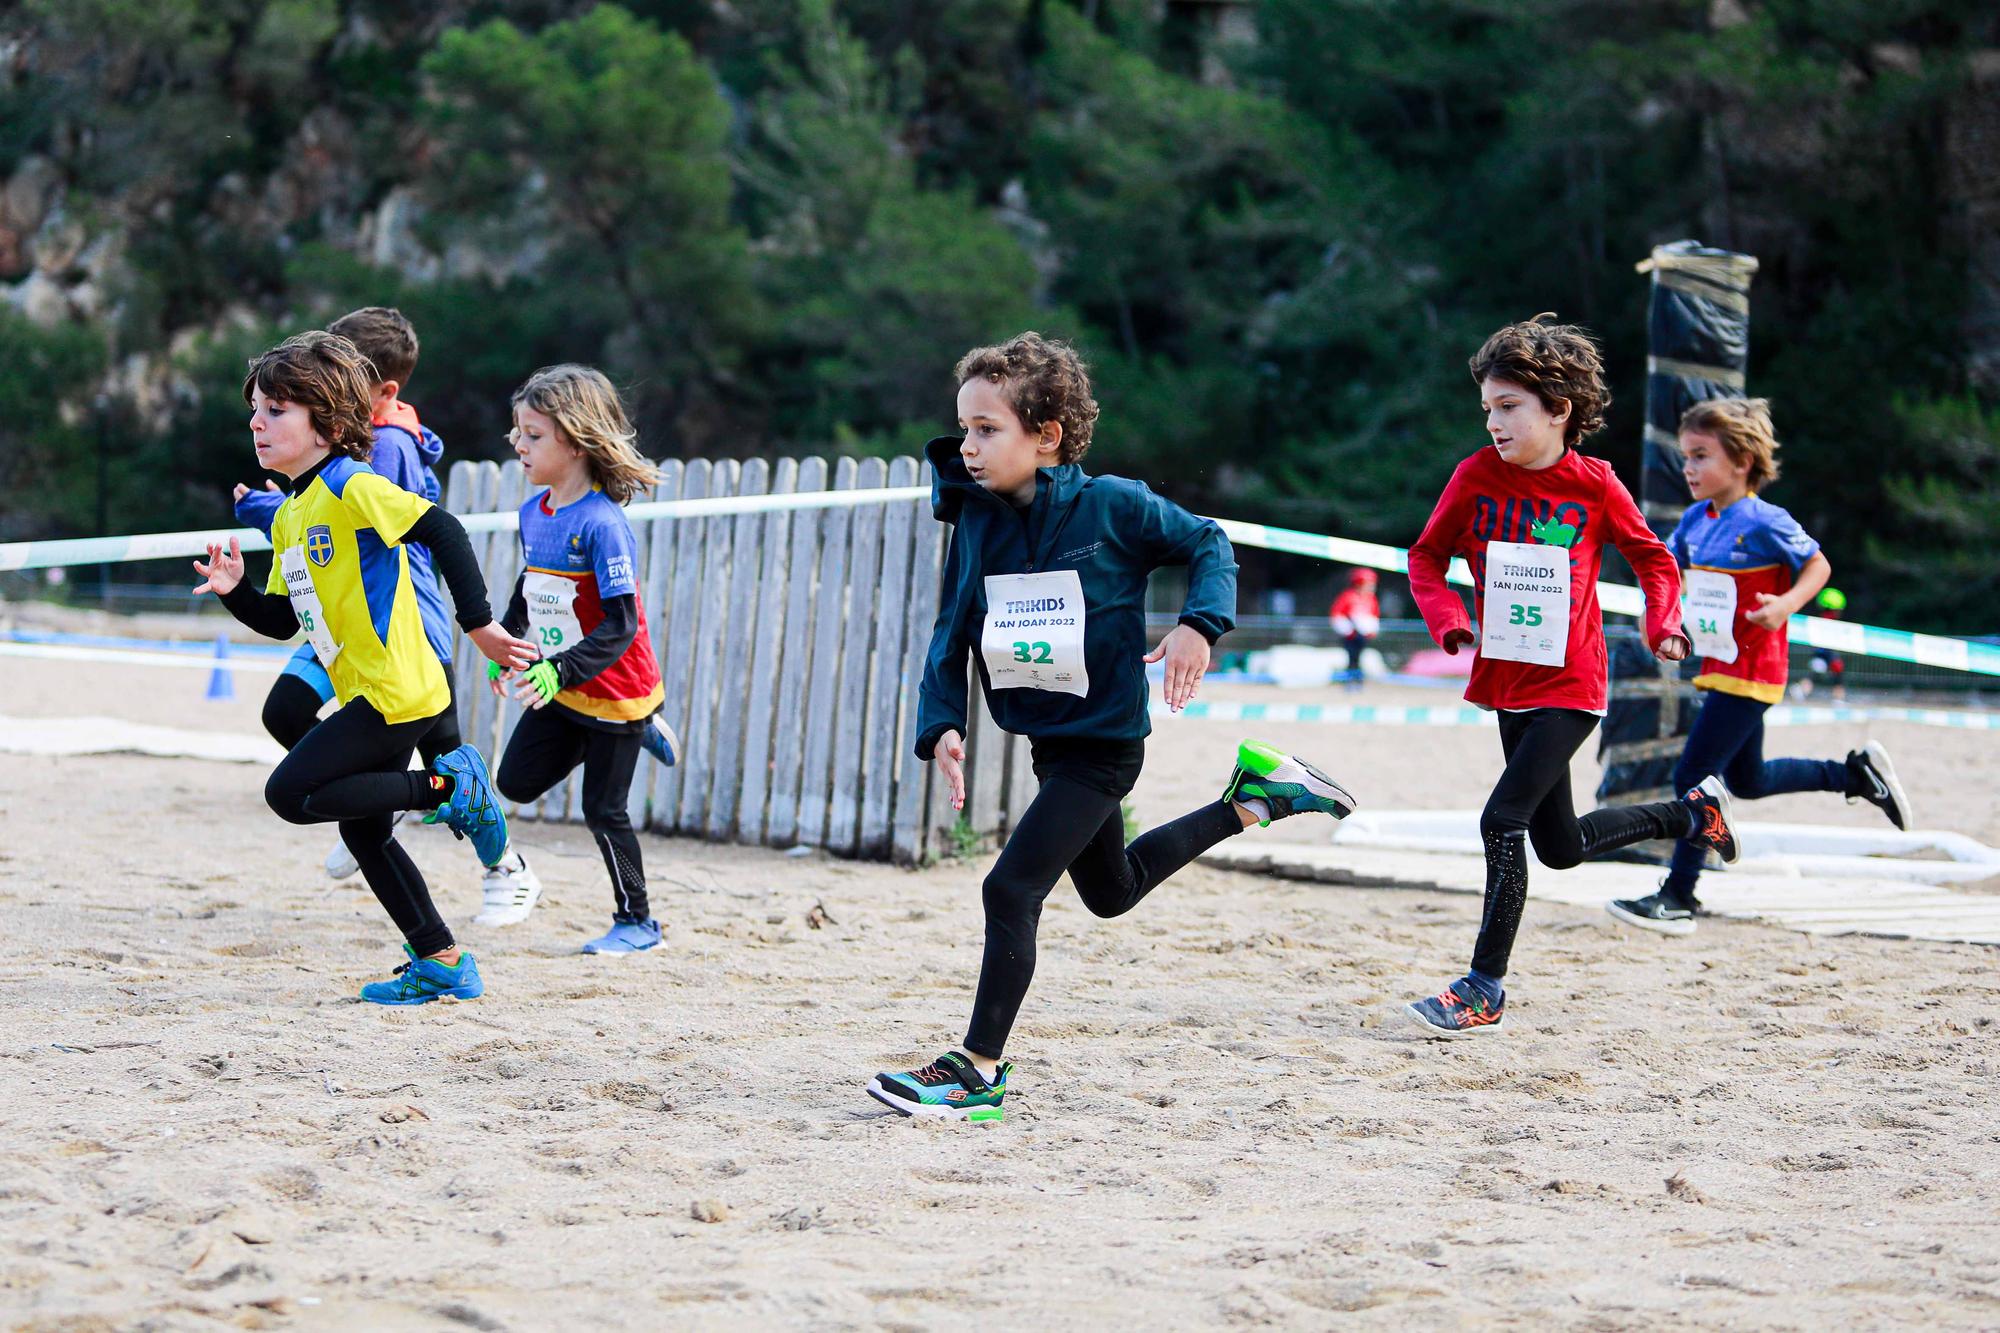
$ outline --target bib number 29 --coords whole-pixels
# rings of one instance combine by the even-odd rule
[[[1543,623],[1542,608],[1538,606],[1524,606],[1520,604],[1510,604],[1508,623],[1514,625],[1539,626]]]
[[[563,641],[563,629],[558,626],[543,626],[538,629],[541,646],[548,647],[559,647]]]
[[[1013,660],[1020,663],[1037,664],[1053,664],[1051,645],[1045,642],[1037,642],[1033,643],[1017,641],[1013,644]]]

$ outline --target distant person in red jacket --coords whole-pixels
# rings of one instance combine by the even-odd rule
[[[1468,973],[1435,996],[1413,1002],[1404,1011],[1432,1036],[1459,1037],[1501,1030],[1505,977],[1528,885],[1525,838],[1548,867],[1569,868],[1592,856],[1648,839],[1699,837],[1727,862],[1737,857],[1723,786],[1713,777],[1675,801],[1600,808],[1578,819],[1571,799],[1569,762],[1607,710],[1607,660],[1596,588],[1603,547],[1614,544],[1636,571],[1646,599],[1645,642],[1662,661],[1684,660],[1692,645],[1681,631],[1680,574],[1674,557],[1649,527],[1608,463],[1576,452],[1582,438],[1602,428],[1608,397],[1598,348],[1584,331],[1541,315],[1493,334],[1470,361],[1492,443],[1458,465],[1409,557],[1410,586],[1430,633],[1447,654],[1478,643],[1466,699],[1497,712],[1505,767],[1480,817],[1486,872],[1484,913]],[[1461,599],[1444,581],[1452,557],[1466,558],[1474,578],[1477,641]]]
[[[1347,587],[1337,595],[1330,612],[1331,627],[1340,637],[1348,653],[1348,665],[1345,679],[1349,690],[1360,690],[1363,679],[1361,663],[1364,648],[1378,635],[1380,624],[1380,609],[1376,591],[1378,576],[1373,569],[1361,568],[1350,572]]]

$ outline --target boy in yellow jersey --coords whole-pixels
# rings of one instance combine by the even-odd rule
[[[215,592],[240,622],[275,639],[304,631],[342,706],[298,741],[267,781],[266,802],[289,823],[335,822],[369,885],[403,934],[409,959],[390,979],[363,987],[362,999],[395,1006],[478,996],[484,989],[473,957],[460,951],[414,864],[392,836],[395,812],[421,808],[472,840],[484,863],[498,862],[507,844],[506,825],[481,755],[469,745],[438,756],[430,773],[408,771],[410,753],[451,702],[445,675],[426,637],[403,544],[427,546],[452,595],[459,625],[482,653],[506,666],[532,663],[536,650],[493,623],[482,578],[462,527],[449,513],[376,474],[364,461],[374,446],[369,422],[373,367],[350,340],[315,331],[289,339],[253,362],[243,388],[259,463],[288,478],[287,497],[272,520],[273,567],[262,594],[243,581],[244,562],[233,538],[227,553],[214,544],[195,568],[206,580],[195,592]]]

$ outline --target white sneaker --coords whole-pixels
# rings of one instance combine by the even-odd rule
[[[358,862],[342,839],[337,838],[334,848],[327,855],[323,863],[327,875],[336,880],[346,879],[358,873],[360,868]],[[408,811],[395,812],[392,822],[392,830],[408,816]]]
[[[520,853],[511,851],[498,865],[486,868],[482,881],[483,909],[474,919],[474,924],[485,926],[506,926],[525,921],[542,894],[541,882]]]

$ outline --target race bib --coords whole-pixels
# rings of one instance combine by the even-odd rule
[[[1487,544],[1484,610],[1479,654],[1487,658],[1558,667],[1565,663],[1570,615],[1570,560],[1566,547],[1494,541]]]
[[[335,642],[325,622],[324,609],[312,581],[306,547],[292,546],[283,550],[280,556],[280,566],[289,600],[298,620],[322,666],[330,668],[341,651],[341,645]]]
[[[1732,634],[1737,605],[1737,581],[1726,572],[1693,569],[1686,571],[1683,619],[1696,653],[1725,664],[1736,660],[1738,648]]]
[[[556,575],[531,571],[524,575],[523,590],[529,617],[531,636],[545,658],[566,650],[584,637],[574,606],[578,585],[576,581]]]
[[[1036,689],[1084,697],[1090,688],[1084,661],[1085,609],[1079,576],[1073,569],[1036,574],[986,576],[984,582],[988,607],[980,646],[992,689]]]

